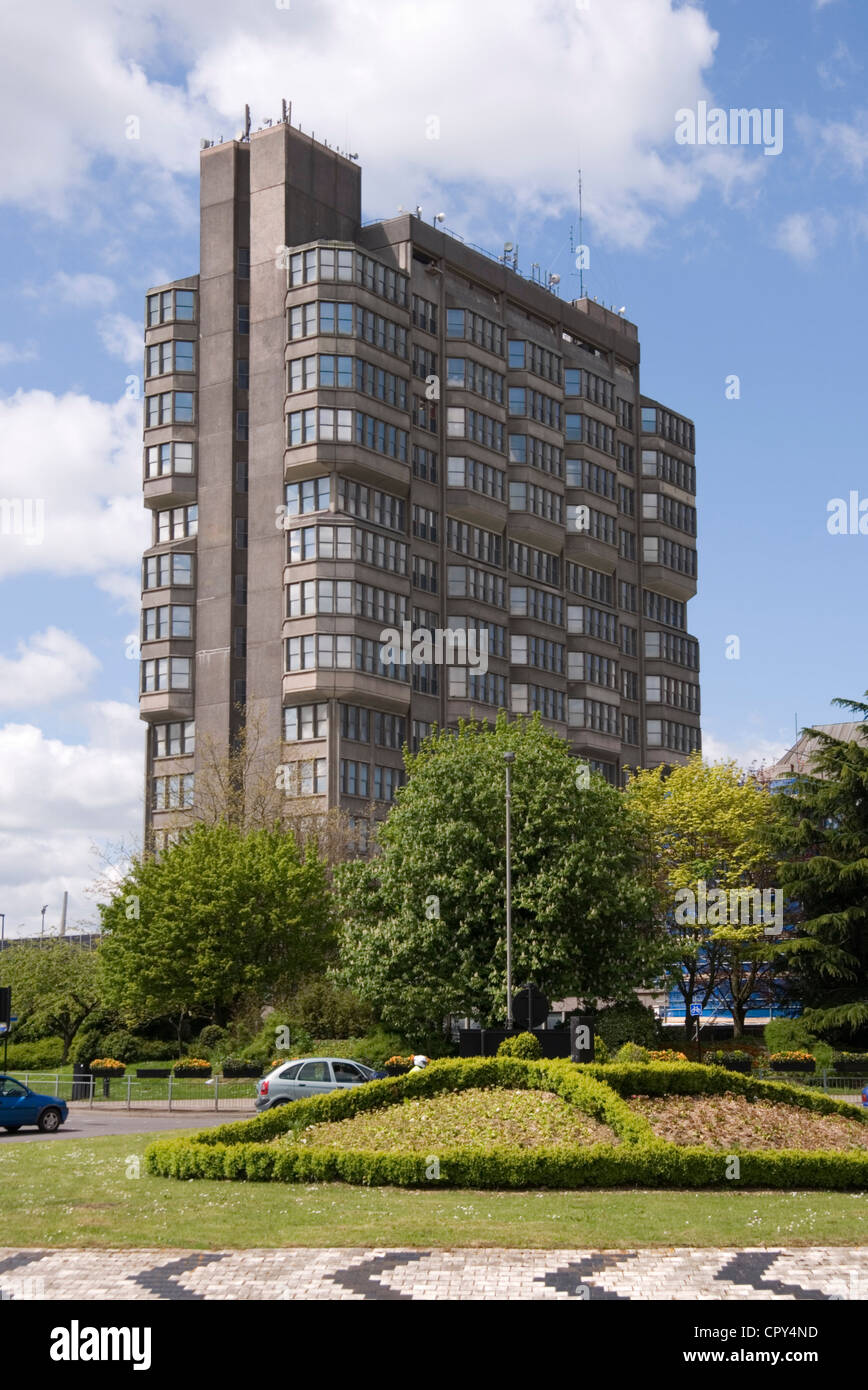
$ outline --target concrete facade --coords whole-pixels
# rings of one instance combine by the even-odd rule
[[[154,543],[146,553],[143,581],[142,716],[148,724],[146,829],[160,836],[191,814],[204,761],[227,754],[244,727],[256,726],[270,776],[282,769],[287,797],[318,812],[338,805],[352,817],[360,851],[372,822],[386,814],[403,771],[402,743],[414,747],[431,726],[538,710],[581,758],[619,785],[626,767],[682,762],[699,742],[698,644],[687,631],[686,603],[696,592],[695,445],[692,422],[641,394],[637,327],[589,299],[565,303],[551,290],[413,215],[362,226],[359,166],[285,123],[202,152],[200,274],[148,292],[146,322],[145,503],[154,513]],[[384,661],[384,633],[405,621],[417,632],[486,629],[488,668]]]

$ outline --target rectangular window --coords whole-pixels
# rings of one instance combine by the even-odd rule
[[[240,336],[244,336],[249,335],[250,327],[250,312],[249,305],[241,304],[237,306],[237,331]]]
[[[328,733],[328,705],[322,703],[284,708],[284,742],[298,742],[326,738]]]

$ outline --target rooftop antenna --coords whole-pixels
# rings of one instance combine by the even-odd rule
[[[281,119],[283,124],[291,124],[292,104],[287,102],[287,101],[284,97],[282,100],[282,115]]]
[[[245,111],[244,126],[242,138],[244,140],[249,140],[251,127],[251,117],[249,104],[245,104]]]
[[[584,248],[583,227],[583,203],[582,180],[582,169],[578,170],[578,202],[579,224],[579,244],[580,248]],[[583,250],[581,251],[579,272],[580,278],[580,288],[579,299],[584,298],[584,274],[583,270],[584,256]]]

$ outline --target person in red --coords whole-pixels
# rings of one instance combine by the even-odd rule
[[[862,1103],[863,1107],[868,1108],[868,1084],[863,1088],[861,1093],[862,1099]]]

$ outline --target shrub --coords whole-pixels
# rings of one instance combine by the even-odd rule
[[[752,1067],[752,1058],[750,1053],[737,1049],[726,1050],[720,1049],[707,1051],[704,1055],[705,1064],[720,1066],[743,1072],[749,1072]]]
[[[648,1052],[648,1060],[654,1062],[687,1062],[688,1058],[683,1052],[672,1050],[652,1050]]]
[[[164,1041],[157,1039],[139,1039],[135,1060],[145,1062],[171,1062],[175,1060],[177,1055],[177,1043]]]
[[[784,1064],[782,1063],[812,1063],[815,1059],[811,1053],[803,1050],[789,1050],[770,1054],[769,1061],[772,1063]]]
[[[505,1038],[499,1045],[497,1055],[501,1057],[511,1057],[533,1062],[541,1058],[542,1052],[539,1040],[531,1033],[526,1031],[513,1037]]]
[[[92,1059],[89,1065],[91,1072],[114,1072],[120,1075],[125,1072],[125,1063],[117,1059],[111,1057]]]
[[[195,1179],[303,1182],[343,1181],[355,1184],[425,1187],[427,1158],[415,1151],[347,1151],[271,1143],[275,1138],[313,1125],[421,1097],[479,1087],[551,1090],[566,1102],[610,1126],[621,1143],[571,1148],[521,1150],[507,1145],[457,1148],[440,1153],[439,1185],[478,1188],[568,1188],[627,1186],[674,1188],[732,1187],[730,1156],[699,1147],[678,1147],[655,1136],[649,1123],[625,1102],[631,1094],[736,1094],[787,1102],[822,1114],[843,1114],[868,1124],[868,1115],[845,1103],[792,1086],[744,1077],[718,1068],[681,1064],[575,1066],[566,1060],[527,1062],[512,1058],[476,1058],[435,1062],[424,1071],[298,1102],[247,1121],[200,1132],[190,1138],[155,1142],[145,1152],[148,1173],[185,1180]],[[749,1151],[740,1155],[742,1187],[862,1189],[868,1184],[868,1152]]]
[[[8,1046],[7,1069],[10,1073],[18,1071],[40,1070],[44,1068],[59,1068],[62,1064],[63,1044],[60,1038],[46,1038],[39,1042],[13,1043]],[[0,1049],[0,1061],[2,1061],[2,1049]]]
[[[615,1063],[648,1063],[650,1054],[646,1049],[631,1042],[627,1042],[617,1052],[614,1059]]]
[[[594,1035],[594,1049],[595,1061],[602,1063],[609,1061],[610,1057],[610,1053],[608,1048],[600,1035]]]
[[[374,1023],[373,1011],[353,991],[341,988],[327,978],[311,979],[299,989],[290,1003],[288,1011],[292,1019],[297,1021],[304,1031],[316,1038],[329,1040],[363,1036],[369,1031]]]
[[[611,1053],[627,1042],[633,1042],[648,1048],[655,1047],[659,1040],[659,1027],[652,1009],[642,1006],[636,998],[629,1002],[613,1006],[600,1012],[596,1018],[596,1030]]]
[[[177,1075],[181,1070],[195,1074],[198,1073],[210,1073],[212,1068],[210,1061],[204,1059],[194,1058],[186,1058],[177,1063],[174,1070]]]
[[[203,1028],[197,1040],[197,1046],[202,1052],[209,1053],[219,1049],[225,1045],[228,1039],[227,1029],[211,1024]]]
[[[116,1058],[125,1063],[140,1060],[141,1039],[137,1039],[131,1032],[120,1030],[109,1034],[103,1038],[100,1050],[108,1056]]]
[[[764,1039],[770,1053],[792,1050],[811,1051],[817,1040],[800,1019],[773,1019],[764,1027]]]
[[[407,1042],[398,1035],[378,1029],[364,1037],[335,1040],[314,1040],[309,1049],[313,1055],[335,1055],[360,1062],[381,1071],[391,1056],[410,1054]],[[421,1051],[430,1056],[434,1054],[426,1038],[424,1044],[413,1048],[413,1055]]]

